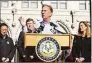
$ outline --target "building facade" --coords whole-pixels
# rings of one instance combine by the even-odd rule
[[[90,22],[90,2],[88,0],[86,1],[87,0],[83,1],[71,1],[66,0],[62,1],[1,1],[1,22],[4,22],[8,24],[10,28],[11,32],[11,35],[14,40],[17,40],[19,33],[21,30],[21,26],[19,21],[19,17],[21,17],[21,16],[26,19],[28,18],[32,18],[36,21],[39,21],[41,18],[41,12],[42,4],[47,4],[52,6],[54,10],[52,18],[53,19],[60,22],[64,24],[64,26],[66,26],[70,33],[75,34],[77,33],[78,25],[80,21],[84,21],[83,20],[88,22],[89,24]]]
[[[54,11],[53,14],[52,19],[56,20],[56,21],[62,25],[64,26],[62,27],[66,28],[65,30],[69,33],[73,34],[77,34],[78,26],[79,22],[82,21],[87,21],[90,25],[90,2],[88,0],[82,1],[70,1],[66,0],[62,1],[58,0],[60,1],[38,1],[34,0],[36,1],[0,1],[1,3],[1,15],[0,22],[4,22],[8,24],[10,33],[10,35],[13,39],[14,43],[18,40],[18,37],[21,30],[21,25],[19,21],[19,18],[22,17],[26,20],[28,18],[32,18],[36,21],[40,21],[41,17],[41,12],[42,4],[47,4],[52,6]]]

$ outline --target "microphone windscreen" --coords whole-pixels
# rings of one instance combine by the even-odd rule
[[[50,25],[56,27],[58,26],[52,22],[50,22]]]

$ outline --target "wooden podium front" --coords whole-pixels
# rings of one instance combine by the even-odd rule
[[[70,47],[71,45],[71,35],[69,34],[43,34],[29,33],[25,33],[24,39],[25,37],[24,42],[24,46],[26,49],[26,46],[36,46],[38,42],[42,39],[46,37],[50,37],[55,39],[61,47]]]

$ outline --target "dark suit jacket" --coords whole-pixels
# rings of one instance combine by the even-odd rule
[[[24,44],[24,32],[22,30],[19,35],[18,41],[18,45],[19,45],[18,49],[21,55],[25,55],[25,51]],[[31,30],[26,33],[31,33],[32,31]],[[36,30],[32,33],[37,33],[37,30]]]
[[[18,46],[19,54],[20,52],[22,56],[23,55],[25,54],[24,51],[24,33],[25,32],[21,31],[18,39],[18,44],[19,48]]]
[[[84,57],[85,59],[84,63],[85,62],[90,62],[91,60],[91,37],[87,38],[88,37],[75,36],[73,42],[72,53],[75,58],[77,57],[78,59],[80,56],[80,50],[82,54],[81,53],[81,57]]]
[[[31,47],[32,48],[28,47],[28,48],[24,48],[24,33],[25,33],[24,31],[21,31],[19,35],[19,38],[18,38],[18,51],[19,51],[19,60],[20,62],[25,62],[26,61],[25,58],[23,58],[23,55],[29,56],[29,55],[32,55],[35,56],[37,54],[35,53],[35,47]],[[32,33],[31,29],[30,31],[28,31],[27,33]],[[34,31],[33,33],[37,33],[37,30]],[[28,49],[30,50],[28,51]],[[31,49],[31,50],[30,49]],[[30,52],[31,51],[31,52]]]
[[[10,37],[7,36],[4,40],[1,36],[0,39],[0,62],[3,56],[4,57],[9,58],[10,62],[11,61],[14,55],[13,48],[14,50],[14,46],[13,41]]]

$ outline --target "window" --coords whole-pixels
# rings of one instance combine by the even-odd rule
[[[55,2],[51,2],[52,7],[55,9],[67,9],[67,1],[55,1],[57,2],[53,1]]]
[[[30,1],[30,8],[35,8],[33,9],[38,8],[38,2],[36,1]]]
[[[21,6],[23,8],[29,8],[29,2],[27,1],[22,1]]]
[[[86,10],[86,1],[83,1],[79,3],[79,9],[82,10]]]
[[[66,1],[64,2],[59,2],[59,9],[67,9],[67,5]]]
[[[4,8],[8,8],[9,3],[7,2],[9,1],[2,1],[1,3],[1,7]]]
[[[85,10],[86,8],[86,7],[85,3],[80,3],[79,7],[80,5],[79,9],[80,7],[80,10]]]
[[[24,8],[28,8],[37,9],[38,7],[38,1],[22,1],[21,7]]]
[[[90,10],[90,5],[91,7],[90,2],[86,3],[88,4],[88,10]]]
[[[54,9],[58,9],[58,2],[51,2],[51,4],[53,8]]]

